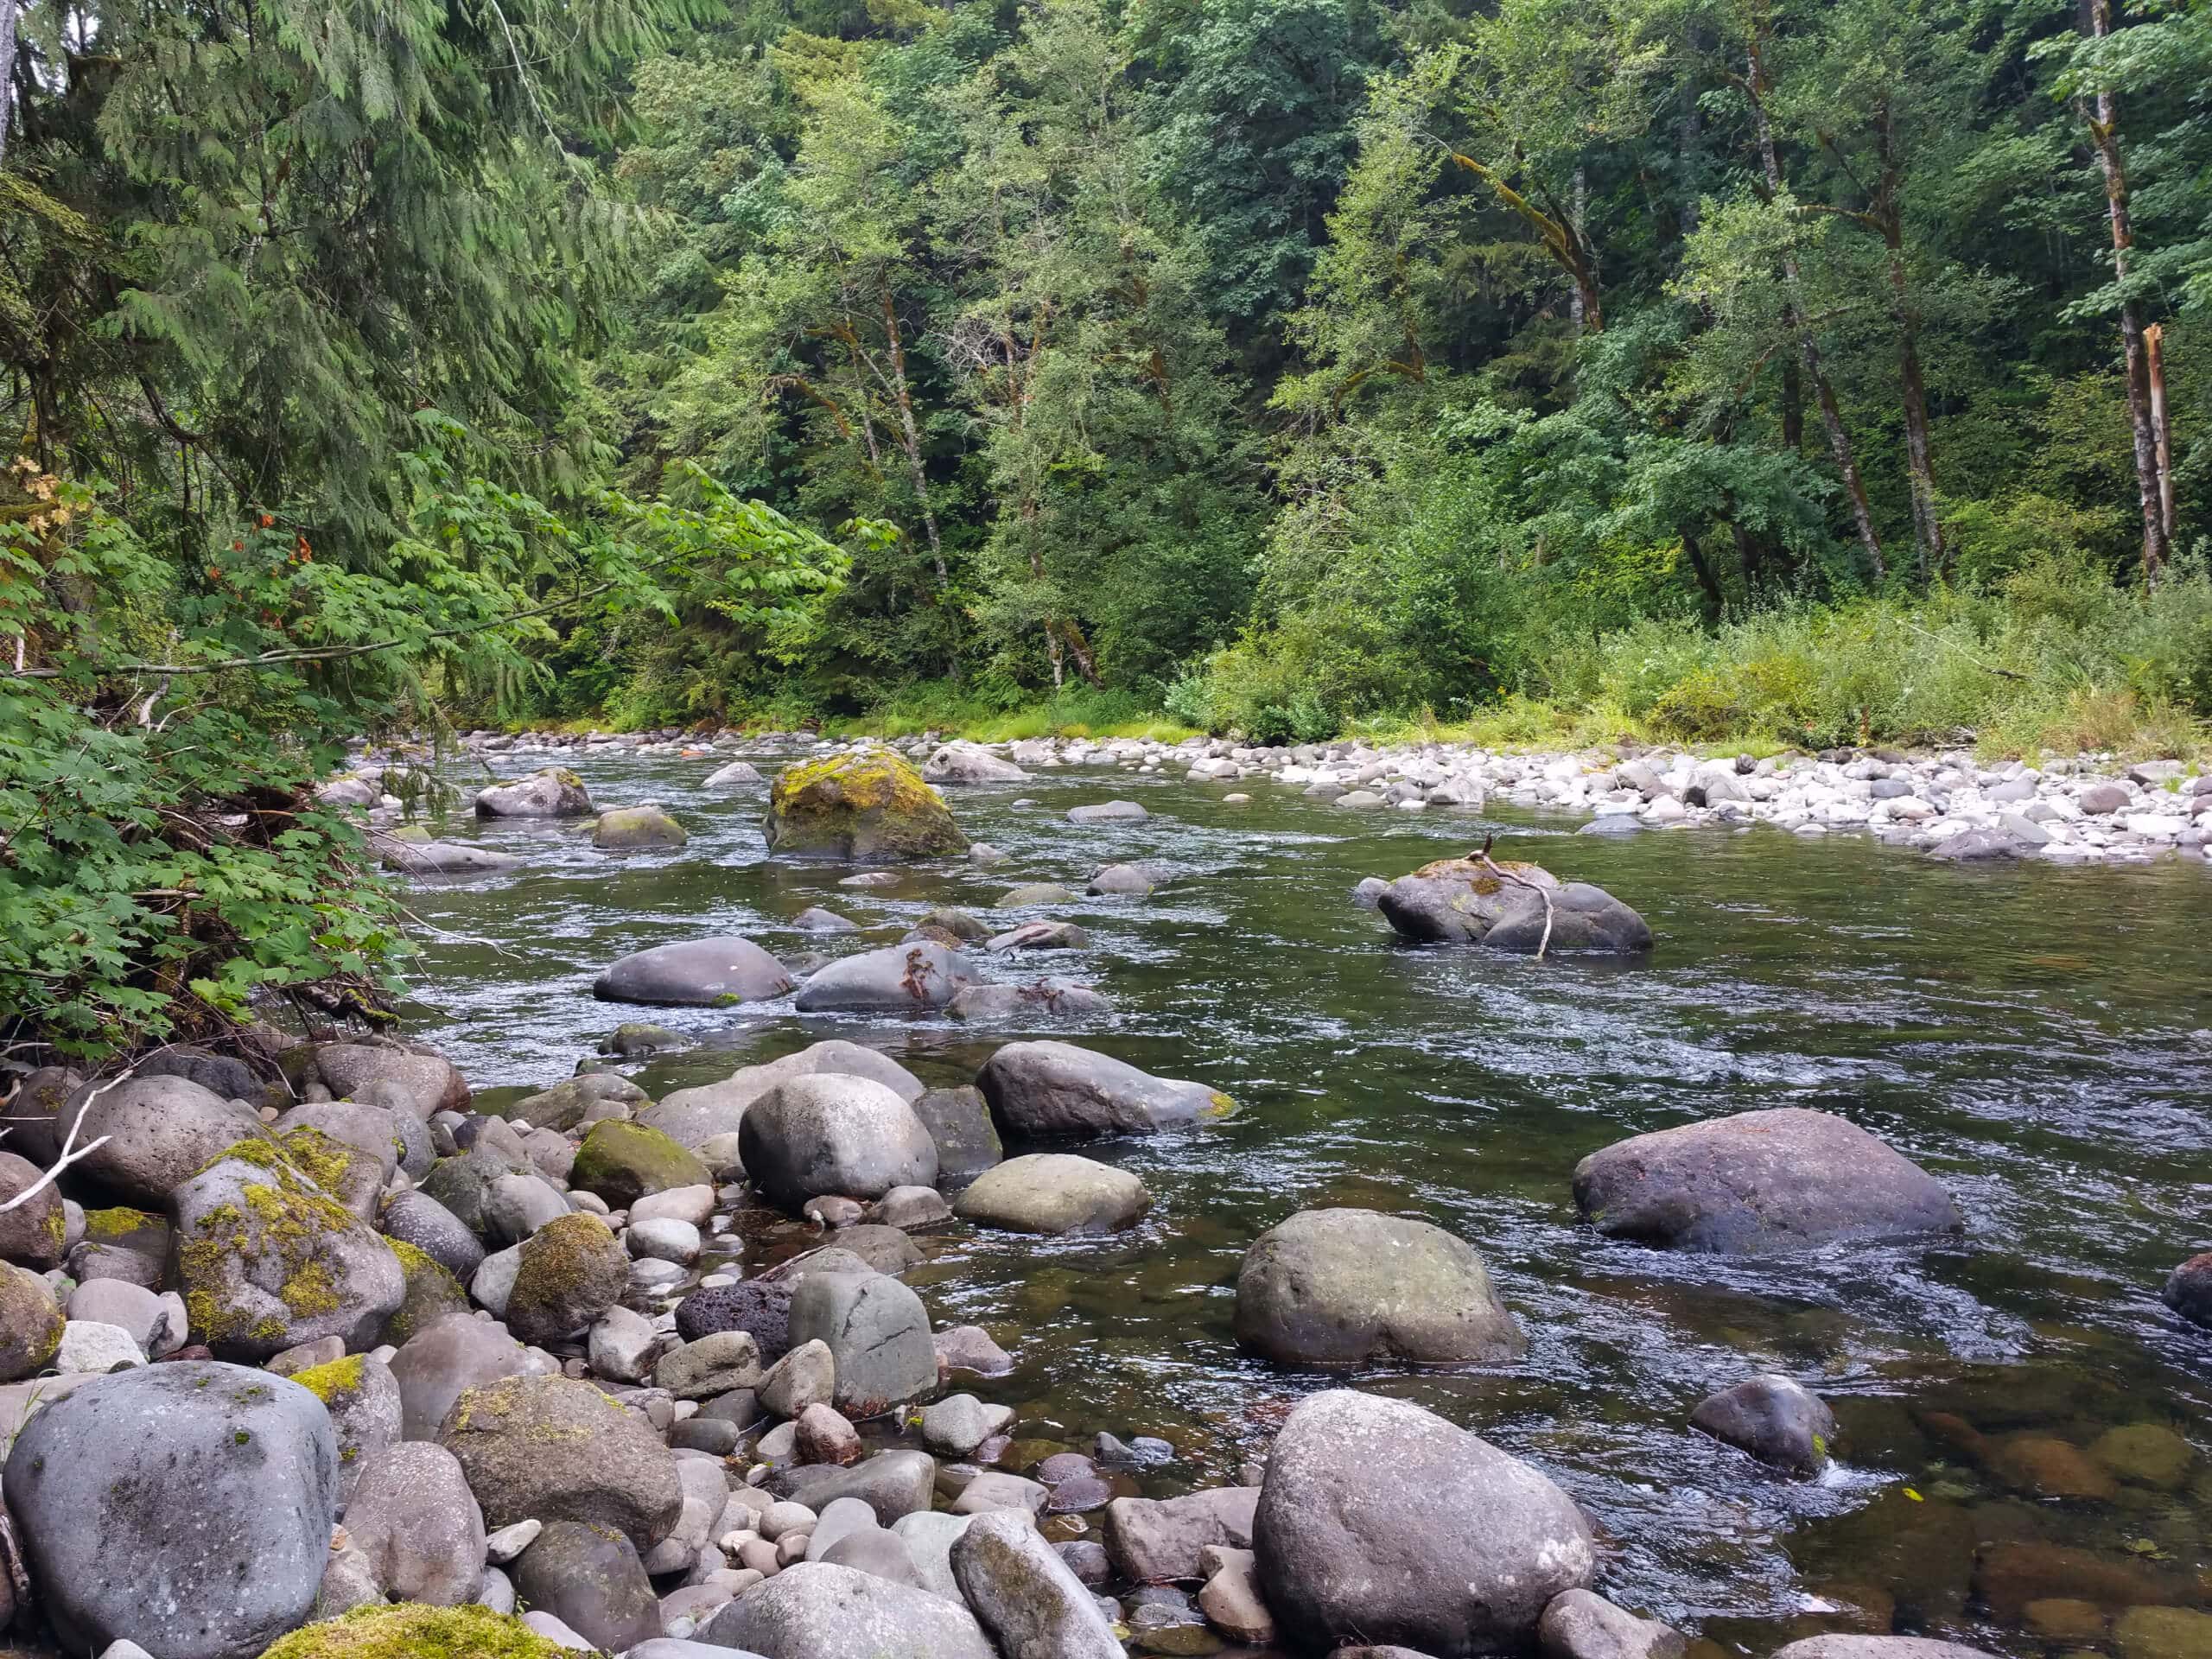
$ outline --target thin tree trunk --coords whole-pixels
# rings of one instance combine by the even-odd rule
[[[16,0],[0,0],[0,164],[3,162],[14,112],[15,61],[16,54],[17,9]]]
[[[1725,596],[1695,533],[1685,526],[1681,532],[1681,543],[1696,579],[1706,597],[1710,615],[1717,620],[1725,609]]]
[[[901,424],[902,443],[932,557],[938,585],[941,593],[949,588],[949,572],[942,550],[938,528],[928,499],[925,473],[906,369],[903,345],[891,294],[887,287],[883,290],[881,304],[896,404]]]
[[[1945,551],[1933,477],[1924,378],[1917,350],[1917,316],[1911,300],[1905,266],[1902,217],[1897,200],[1901,168],[1896,148],[1892,113],[1885,100],[1879,111],[1877,124],[1882,172],[1872,213],[1885,242],[1892,317],[1897,329],[1901,397],[1904,423],[1909,492],[1914,523],[1919,577],[1923,583],[1942,566]]]
[[[2170,551],[2147,349],[2139,309],[2130,299],[2120,305],[2120,320],[2144,534],[2142,558],[2145,584],[2155,586]],[[2091,111],[2085,112],[2105,187],[2116,278],[2123,283],[2129,274],[2133,242],[2127,183],[2117,137],[2117,101],[2108,89],[2099,89]],[[2095,38],[2103,39],[2112,31],[2110,0],[2084,0],[2087,30]]]
[[[1586,168],[1579,163],[1574,170],[1570,214],[1570,227],[1576,240],[1580,241],[1583,238],[1587,193]],[[1586,322],[1586,304],[1583,286],[1578,283],[1570,302],[1570,314],[1578,337],[1583,331]]]
[[[1871,518],[1871,511],[1851,441],[1824,370],[1803,300],[1800,265],[1794,251],[1784,254],[1783,263],[1790,321],[1797,332],[1800,359],[1814,390],[1832,454],[1844,479],[1859,537],[1877,582],[1886,579],[1886,565]],[[1759,45],[1755,36],[1749,55],[1751,104],[1770,198],[1779,198],[1783,188],[1777,149],[1764,102],[1765,83]]]
[[[2163,353],[2163,325],[2155,323],[2145,327],[2144,333],[2155,448],[2159,476],[2162,519],[2169,545],[2177,531],[2177,513],[2171,438]]]
[[[1802,454],[1804,442],[1803,421],[1804,408],[1802,373],[1799,364],[1794,359],[1785,359],[1782,365],[1783,397],[1781,416],[1784,446],[1792,453]]]

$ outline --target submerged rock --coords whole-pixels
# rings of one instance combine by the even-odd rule
[[[1554,1597],[1591,1583],[1596,1561],[1591,1528],[1570,1498],[1538,1470],[1417,1406],[1398,1400],[1335,1389],[1306,1398],[1290,1414],[1271,1447],[1255,1522],[1253,1546],[1269,1605],[1286,1628],[1304,1632],[1307,1643],[1399,1643],[1443,1659],[1526,1649]]]
[[[1653,935],[1642,916],[1601,888],[1582,882],[1564,883],[1540,867],[1522,861],[1497,861],[1497,871],[1471,859],[1435,861],[1394,881],[1377,897],[1377,907],[1400,936],[1415,941],[1479,944],[1501,950],[1636,953],[1650,950]]]
[[[418,876],[469,876],[502,873],[520,867],[521,858],[468,842],[445,841],[415,842],[385,839],[377,843],[381,863],[388,869]]]
[[[914,858],[966,851],[969,844],[941,798],[908,762],[887,750],[871,748],[795,764],[775,778],[763,830],[770,852],[874,860]]]
[[[609,809],[599,817],[593,835],[594,845],[603,851],[626,851],[680,848],[687,844],[688,836],[681,825],[658,805],[648,805]]]
[[[1047,1235],[1111,1232],[1131,1225],[1150,1208],[1152,1196],[1137,1176],[1089,1159],[1062,1154],[1034,1154],[1011,1159],[982,1173],[953,1206],[957,1217],[976,1224]]]
[[[1419,1362],[1494,1362],[1518,1357],[1527,1347],[1519,1326],[1495,1288],[1484,1262],[1466,1243],[1427,1223],[1357,1209],[1322,1209],[1299,1212],[1260,1236],[1248,1252],[1237,1278],[1235,1327],[1239,1344],[1268,1358],[1287,1364],[1351,1364],[1384,1357]]]
[[[827,965],[808,979],[793,1002],[798,1012],[859,1011],[909,1014],[931,1011],[947,1007],[960,989],[979,977],[970,963],[957,951],[932,941],[915,941],[839,959]]]
[[[2212,1327],[2212,1251],[2190,1257],[2173,1270],[2162,1289],[2161,1298],[2169,1307],[2196,1325]]]
[[[1808,1475],[1816,1473],[1829,1461],[1837,1431],[1835,1417],[1826,1403],[1789,1377],[1763,1375],[1745,1381],[1703,1400],[1691,1414],[1692,1426],[1769,1464]]]
[[[1589,1154],[1574,1171],[1573,1191],[1579,1210],[1603,1233],[1682,1249],[1724,1254],[1774,1254],[1827,1244],[1961,1230],[1961,1218],[1945,1189],[1924,1171],[1843,1117],[1804,1108],[1780,1108],[1745,1113],[1632,1137]]]
[[[961,786],[1027,780],[1030,775],[1020,766],[971,742],[957,740],[939,747],[926,760],[920,774],[926,782],[934,785]]]
[[[739,936],[726,936],[665,944],[634,953],[611,964],[594,982],[594,994],[599,1000],[651,1006],[713,1006],[772,999],[792,990],[794,982],[782,965],[758,945]]]

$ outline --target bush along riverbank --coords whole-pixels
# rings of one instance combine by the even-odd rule
[[[1549,1659],[1681,1659],[1687,1636],[1605,1599],[1603,1530],[1547,1471],[1415,1402],[1341,1384],[1381,1367],[1516,1367],[1530,1351],[1523,1316],[1467,1241],[1433,1223],[1344,1203],[1295,1210],[1249,1239],[1233,1281],[1236,1346],[1313,1389],[1247,1436],[1242,1467],[1209,1470],[1140,1423],[1043,1424],[986,1396],[1036,1336],[940,1318],[963,1232],[1060,1240],[1181,1225],[1136,1175],[1086,1155],[1109,1141],[1225,1134],[1234,1081],[1156,1076],[1097,1047],[1049,1039],[997,1042],[962,1084],[933,1086],[881,1050],[835,1038],[656,1098],[614,1068],[678,1038],[640,1019],[620,1025],[559,1084],[493,1093],[425,1045],[324,1032],[297,1040],[257,1027],[236,1057],[174,1046],[97,1079],[48,1067],[20,1079],[0,1193],[0,1429],[8,1442],[0,1623],[105,1659],[374,1659],[461,1653],[537,1659],[588,1650],[645,1659],[1113,1659],[1124,1652],[1336,1651],[1341,1659],[1455,1659],[1540,1649]],[[1484,756],[1068,746],[830,751],[794,738],[776,778],[701,748],[692,758],[742,795],[766,794],[767,843],[938,869],[989,861],[956,822],[959,797],[1070,764],[1180,773],[1180,791],[1276,779],[1354,810],[1468,809],[1484,787],[1663,823],[1784,809],[1819,782],[1838,804],[1986,795],[2023,782],[2057,815],[2080,779],[1960,779],[1878,759],[1752,771],[1673,756],[1598,767]],[[1954,1242],[1965,1221],[1944,1182],[1844,1116],[1791,1106],[1739,1112],[1621,1139],[1554,1172],[1559,1201],[1597,1236],[1724,1261]],[[1033,941],[940,906],[896,944],[783,962],[745,938],[683,939],[604,964],[594,994],[618,1005],[836,1012],[888,1022],[944,1010]],[[1402,934],[1527,950],[1642,955],[1652,934],[1618,899],[1485,852],[1424,867],[1373,896]],[[1720,1457],[1751,1459],[1773,1480],[1818,1479],[1839,1452],[1836,1415],[1806,1386],[1750,1363],[1686,1416]],[[581,821],[594,807],[581,778],[552,766],[486,786],[480,815]],[[2113,1493],[2146,1468],[2139,1438],[2035,1465],[2037,1491]],[[1774,1659],[1967,1659],[1975,1649],[1834,1633],[1778,1647]],[[1091,890],[1141,906],[1156,879],[1135,863],[1096,871]],[[2202,1257],[2177,1270],[2164,1296],[2187,1319],[2207,1319]],[[334,804],[373,820],[392,810],[358,776],[327,785]],[[1070,819],[1141,826],[1147,810],[1128,799],[1071,807]],[[2098,1594],[2143,1614],[2134,1580],[2097,1579]],[[2003,1466],[2011,1440],[1967,1451]]]
[[[1233,795],[1240,784],[1294,789],[1345,810],[1479,810],[1489,799],[1587,815],[1584,833],[1611,834],[1676,825],[1767,825],[1807,836],[1861,830],[1954,861],[2034,857],[2058,862],[2138,860],[2171,851],[2202,857],[2212,828],[2212,776],[2172,759],[2121,764],[2094,755],[1986,764],[1962,749],[1914,754],[1888,748],[1710,757],[1681,747],[1604,745],[1568,752],[1510,752],[1440,741],[1251,746],[1217,738],[1033,738],[987,746],[930,734],[889,741],[938,779],[976,757],[1009,769],[1103,766],[1224,785]],[[556,755],[572,750],[663,753],[781,744],[828,753],[845,746],[807,734],[467,734],[460,741],[469,753]],[[409,757],[405,749],[360,757],[359,777]],[[396,819],[401,803],[386,796],[382,816]]]

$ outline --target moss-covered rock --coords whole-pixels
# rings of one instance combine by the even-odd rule
[[[66,1218],[59,1187],[50,1183],[12,1210],[0,1211],[0,1258],[41,1270],[60,1265],[66,1250]],[[42,1173],[26,1159],[0,1150],[0,1204],[16,1198],[39,1183]]]
[[[334,1176],[351,1166],[334,1141],[311,1130],[296,1130],[286,1141],[249,1141],[232,1147],[176,1190],[175,1261],[194,1336],[223,1357],[258,1362],[289,1347],[336,1334],[352,1349],[370,1345],[404,1299],[404,1273],[385,1240],[318,1183],[311,1170]]]
[[[609,1120],[594,1124],[581,1145],[569,1173],[570,1187],[594,1193],[613,1208],[626,1209],[640,1197],[678,1187],[712,1184],[712,1173],[696,1155],[666,1134],[638,1123]]]
[[[400,1262],[405,1287],[401,1306],[387,1322],[383,1340],[397,1346],[449,1313],[468,1313],[473,1310],[466,1290],[453,1274],[425,1252],[400,1238],[387,1237],[388,1245]]]
[[[474,803],[477,816],[489,817],[585,817],[592,815],[594,805],[582,779],[570,769],[557,766],[543,768],[525,779],[494,785],[480,792]]]
[[[862,750],[797,764],[782,772],[773,782],[764,830],[770,851],[875,860],[922,857],[966,851],[969,844],[939,795],[907,761],[885,750]]]
[[[569,1659],[568,1650],[537,1634],[518,1618],[499,1615],[480,1605],[445,1609],[404,1602],[358,1607],[338,1619],[311,1624],[286,1636],[264,1650],[261,1659]]]
[[[519,1246],[519,1261],[504,1316],[512,1332],[524,1342],[542,1343],[569,1338],[587,1328],[614,1305],[628,1279],[628,1256],[607,1224],[593,1215],[577,1213],[557,1217],[539,1229]]]
[[[594,845],[603,851],[649,850],[684,847],[688,840],[686,832],[669,814],[657,805],[648,805],[612,809],[602,813],[593,829]]]
[[[10,1263],[0,1262],[0,1384],[16,1382],[36,1373],[52,1362],[63,1334],[65,1319],[41,1275]]]

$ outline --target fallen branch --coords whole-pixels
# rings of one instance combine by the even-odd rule
[[[142,1062],[136,1062],[111,1080],[92,1089],[78,1109],[56,1160],[34,1183],[0,1205],[0,1215],[22,1206],[59,1178],[64,1169],[86,1158],[108,1142],[111,1137],[103,1135],[79,1148],[74,1145],[85,1116],[101,1096],[130,1078]]]
[[[1535,958],[1541,962],[1546,955],[1554,925],[1554,907],[1548,888],[1503,868],[1491,857],[1491,850],[1495,839],[1493,836],[1486,837],[1484,845],[1471,855],[1471,861],[1477,862],[1500,881],[1535,892],[1544,906],[1545,922]]]

